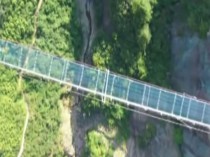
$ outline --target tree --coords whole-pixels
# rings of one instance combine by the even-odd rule
[[[24,87],[23,92],[27,93],[29,107],[31,114],[26,137],[26,147],[24,152],[24,156],[46,156],[55,155],[53,156],[63,155],[63,149],[60,145],[59,132],[60,119],[59,106],[58,102],[60,97],[60,86],[57,84],[48,83],[41,80],[36,80],[25,77],[24,79]],[[37,30],[35,35],[36,41],[33,47],[38,47],[44,51],[67,57],[73,59],[81,43],[81,37],[79,24],[76,19],[75,1],[63,0],[59,1],[53,0],[51,1],[44,1],[39,13],[37,23]],[[0,37],[3,39],[11,40],[16,42],[31,44],[32,36],[35,29],[34,26],[34,16],[38,1],[14,0],[0,0]],[[24,118],[22,121],[18,115],[24,115],[23,111],[18,109],[21,105],[22,95],[17,92],[17,73],[2,66],[0,66],[0,96],[4,96],[0,102],[2,111],[6,106],[6,102],[2,103],[2,101],[7,101],[12,102],[8,105],[16,106],[18,113],[14,112],[17,116],[14,115],[12,111],[7,113],[9,118],[10,117],[19,124],[24,123]],[[13,153],[8,156],[16,156],[17,150],[13,147],[18,144],[19,138],[22,134],[20,125],[17,127],[18,131],[14,131],[12,126],[9,140],[16,140],[13,145],[6,145],[7,148],[0,147],[0,154],[5,155],[7,149],[11,152],[12,149]],[[0,127],[6,126],[9,123],[13,124],[10,119],[1,119]],[[2,141],[7,132],[0,132],[0,145],[6,141]],[[45,62],[46,64],[50,62],[47,58],[40,58],[39,62]],[[46,67],[42,66],[36,69],[46,73]],[[53,69],[57,71],[52,74],[58,76],[62,72],[57,69]],[[14,137],[12,133],[16,133]],[[60,63],[56,62],[57,66]],[[0,118],[3,118],[1,113]]]
[[[209,31],[210,19],[209,20],[210,14],[209,9],[210,5],[210,1],[208,0],[202,0],[200,1],[194,0],[190,3],[186,0],[181,0],[181,5],[183,9],[183,12],[187,21],[188,24],[191,29],[192,30],[198,33],[202,37],[206,37],[207,32]]]
[[[21,138],[22,138],[22,131],[24,123],[25,116],[24,103],[20,96],[18,91],[16,89],[17,85],[16,78],[17,80],[16,72],[9,70],[6,68],[2,66],[0,66],[1,75],[0,80],[0,133],[0,151],[3,156],[7,157],[11,157],[16,156],[19,150]]]
[[[89,131],[85,139],[86,141],[86,150],[88,154],[88,156],[93,157],[111,157],[112,155],[112,150],[111,150],[107,139],[101,134],[95,131]]]

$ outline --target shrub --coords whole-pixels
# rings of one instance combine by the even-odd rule
[[[95,131],[92,131],[88,132],[88,133],[86,137],[86,150],[89,156],[92,157],[107,157],[112,156],[112,149],[110,149],[110,146],[108,140],[101,134]]]
[[[183,142],[183,132],[182,128],[178,127],[175,127],[174,129],[173,136],[174,141],[177,145],[181,145]]]

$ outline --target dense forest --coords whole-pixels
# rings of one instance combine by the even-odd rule
[[[210,20],[209,16],[210,0],[133,0],[129,1],[125,0],[119,0],[109,1],[107,5],[109,11],[104,14],[104,1],[93,0],[94,8],[94,13],[98,32],[91,48],[93,65],[103,69],[107,68],[113,71],[162,86],[171,88],[169,77],[171,65],[171,27],[176,9],[176,5],[180,6],[180,21],[185,21],[189,30],[198,33],[201,38],[204,38],[209,30]],[[19,150],[26,113],[26,105],[28,105],[30,113],[30,117],[25,139],[25,147],[23,156],[66,156],[65,151],[61,144],[61,136],[59,130],[61,121],[60,116],[61,115],[60,108],[61,103],[60,98],[66,91],[58,84],[40,79],[28,77],[25,74],[22,80],[20,73],[0,65],[0,156],[5,157],[10,157],[17,156]],[[3,39],[25,44],[59,56],[74,60],[78,60],[81,56],[83,44],[82,28],[79,18],[79,14],[76,1],[74,0],[29,1],[25,0],[0,0],[0,38]],[[108,128],[117,128],[118,132],[112,141],[117,140],[119,144],[127,140],[130,135],[130,131],[128,124],[132,113],[120,107],[122,105],[116,102],[108,101],[104,104],[93,95],[87,94],[80,103],[82,112],[90,117],[99,113],[106,119],[102,124]],[[113,156],[114,145],[106,140],[107,139],[93,129],[87,132],[85,140],[85,146],[83,152],[83,156]],[[139,136],[139,147],[146,147],[151,139],[156,135],[156,127],[152,124],[148,124],[144,134]],[[176,128],[174,132],[174,139],[178,146],[182,143],[182,129]],[[109,21],[107,25],[107,18]]]
[[[1,65],[1,76],[0,93],[1,97],[0,102],[1,105],[0,124],[1,131],[0,136],[0,155],[7,157],[17,156],[19,150],[23,127],[24,123],[25,111],[24,103],[28,103],[30,112],[30,116],[28,128],[26,134],[26,143],[23,156],[64,156],[64,151],[60,144],[59,130],[60,122],[59,100],[61,93],[61,87],[57,84],[53,83],[43,82],[42,80],[30,79],[30,77],[24,78],[21,83],[22,85],[20,89],[17,88],[19,78],[18,73],[12,70],[9,70]],[[57,0],[45,2],[40,0],[39,3],[34,1],[24,1],[26,0],[16,1],[4,0],[0,2],[0,35],[1,39],[10,40],[19,43],[23,43],[55,54],[61,56],[74,59],[76,55],[76,50],[79,51],[79,47],[78,43],[81,43],[80,27],[79,27],[75,16],[75,2],[66,0],[56,1]],[[37,10],[38,4],[42,2],[40,10]],[[22,93],[25,93],[26,101],[24,102]]]

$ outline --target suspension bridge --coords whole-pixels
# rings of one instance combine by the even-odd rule
[[[15,69],[20,70],[29,75],[40,77],[44,79],[51,80],[63,84],[69,85],[77,89],[101,96],[104,102],[108,99],[120,102],[136,108],[140,108],[153,113],[168,117],[194,125],[196,125],[210,129],[210,102],[198,99],[196,97],[173,91],[144,82],[137,80],[111,72],[108,70],[103,70],[78,62],[72,61],[49,54],[33,48],[28,47],[8,41],[0,40],[0,63]]]

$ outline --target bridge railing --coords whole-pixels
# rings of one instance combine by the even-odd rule
[[[62,83],[67,84],[71,84],[73,87],[99,95],[105,98],[116,100],[133,106],[138,107],[172,117],[181,120],[204,126],[210,128],[210,105],[208,101],[200,100],[194,97],[165,89],[160,87],[139,81],[120,75],[107,71],[97,69],[97,68],[67,60],[59,57],[44,53],[39,50],[29,48],[22,45],[15,44],[11,42],[0,40],[0,63],[14,68],[23,70],[27,73],[35,75]]]

